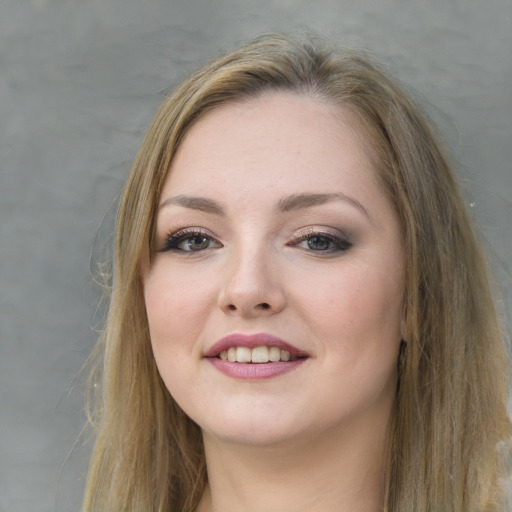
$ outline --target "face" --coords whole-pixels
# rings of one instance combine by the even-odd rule
[[[349,429],[360,432],[387,424],[394,397],[404,285],[400,227],[397,216],[360,145],[351,117],[344,111],[303,96],[275,92],[247,102],[223,105],[202,117],[187,134],[173,161],[160,198],[153,259],[142,277],[153,353],[165,385],[186,413],[211,437],[230,443],[274,444]]]

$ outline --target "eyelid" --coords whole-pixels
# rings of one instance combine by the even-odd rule
[[[352,238],[345,232],[338,229],[323,227],[310,226],[299,231],[292,240],[292,241],[287,244],[290,246],[298,246],[303,241],[315,236],[319,236],[324,237],[332,241],[336,246],[335,248],[324,251],[318,251],[318,254],[328,254],[338,252],[343,252],[349,249],[353,246]]]
[[[317,235],[322,235],[335,238],[343,239],[348,241],[350,237],[346,232],[336,228],[332,228],[323,226],[309,226],[297,230],[294,236],[295,239],[300,238],[306,238],[310,236]]]
[[[177,248],[178,243],[189,238],[200,237],[204,237],[209,239],[220,247],[222,247],[222,243],[206,229],[199,227],[193,227],[182,228],[168,232],[163,241],[160,248],[156,251],[161,252],[169,252],[173,250],[177,252],[189,253],[189,252],[193,253],[195,251],[185,251]],[[204,252],[202,251],[197,251],[197,253]],[[171,246],[171,243],[176,245]]]

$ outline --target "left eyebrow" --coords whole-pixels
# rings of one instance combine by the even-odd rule
[[[279,211],[286,212],[307,208],[324,204],[333,201],[343,201],[348,203],[360,211],[371,220],[371,218],[366,208],[357,200],[340,192],[336,193],[310,193],[294,194],[281,199],[278,204]]]

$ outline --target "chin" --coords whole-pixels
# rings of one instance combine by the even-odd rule
[[[205,418],[193,418],[200,427],[204,435],[224,443],[236,444],[257,447],[268,447],[283,444],[300,435],[301,428],[296,418],[285,418],[282,413],[277,416],[272,414],[268,411],[258,413],[253,410],[251,414],[243,414],[240,410],[216,418],[209,417],[207,421],[201,421]]]

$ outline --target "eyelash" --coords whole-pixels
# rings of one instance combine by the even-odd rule
[[[333,246],[324,250],[320,249],[304,248],[306,250],[320,254],[331,254],[339,252],[344,252],[350,249],[353,245],[346,235],[341,236],[337,236],[331,233],[312,228],[301,234],[296,240],[295,240],[288,244],[291,246],[298,246],[303,242],[315,238],[323,239]]]
[[[180,230],[174,233],[170,233],[165,240],[164,247],[158,252],[167,252],[169,251],[187,253],[198,253],[212,247],[207,247],[203,249],[192,250],[188,250],[180,248],[179,245],[183,242],[201,238],[221,246],[220,242],[216,241],[210,234],[203,230],[194,228],[189,228]]]
[[[163,248],[158,252],[165,252],[198,253],[211,248],[210,243],[217,244],[217,247],[222,247],[222,244],[216,240],[207,232],[203,230],[194,228],[186,228],[178,231],[174,233],[170,233],[166,239]],[[325,249],[314,249],[310,247],[302,249],[319,254],[330,254],[347,251],[354,245],[345,235],[340,237],[331,233],[311,228],[286,245],[293,247],[298,247],[301,243],[314,238],[320,239],[326,241],[329,247]],[[179,247],[184,241],[203,238],[208,243],[208,247],[188,250]]]

